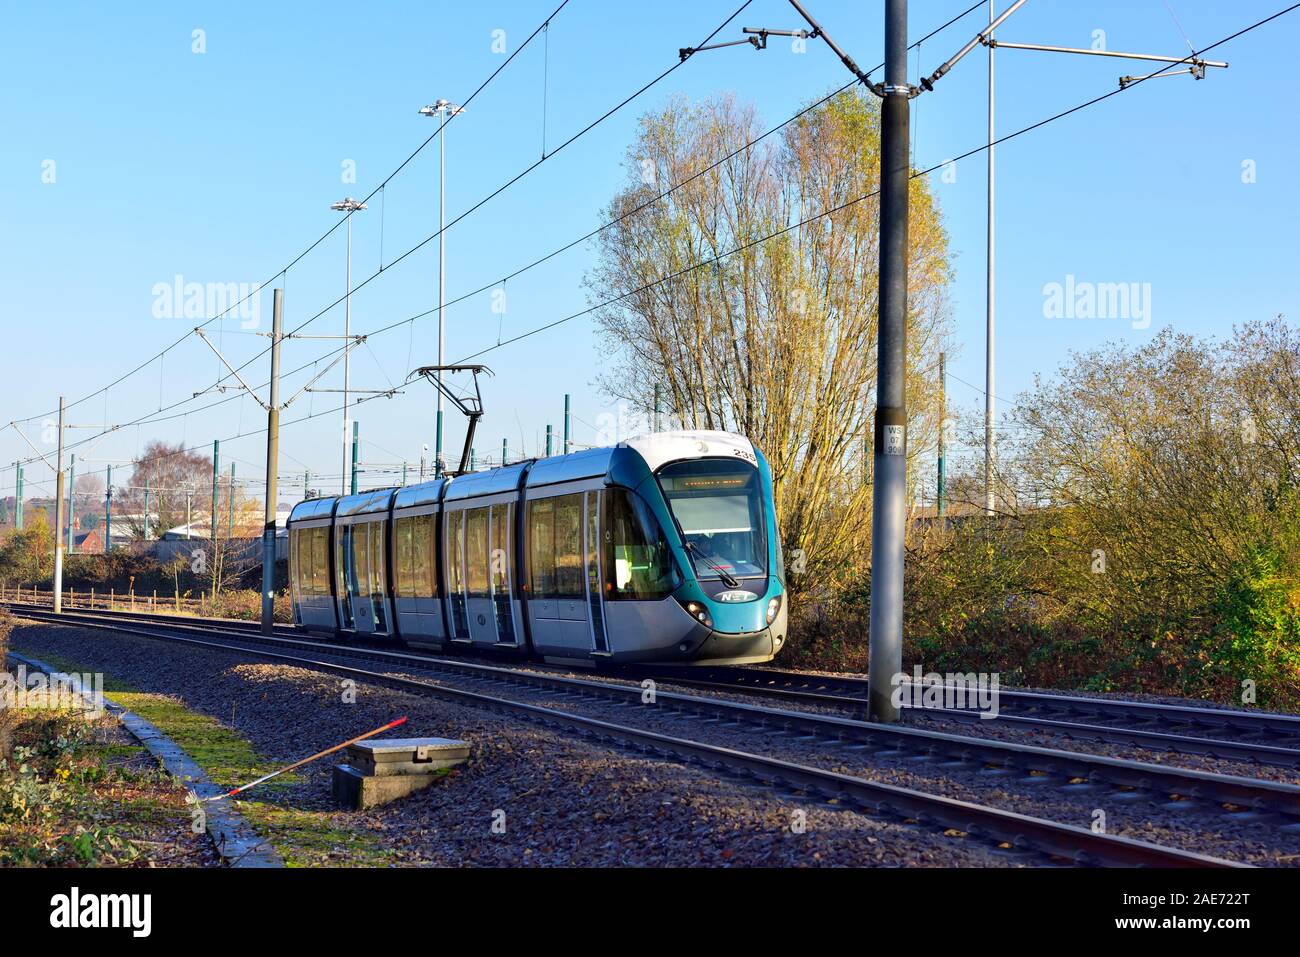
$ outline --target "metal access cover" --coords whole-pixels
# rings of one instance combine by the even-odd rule
[[[468,741],[431,737],[427,738],[380,738],[363,741],[349,746],[350,761],[367,774],[420,773],[461,763],[468,759],[470,748]]]

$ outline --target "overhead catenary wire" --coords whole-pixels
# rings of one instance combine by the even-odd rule
[[[1120,89],[1114,89],[984,144],[923,170],[913,172],[912,178],[929,175],[947,165],[977,155],[992,146],[1004,143],[1097,104],[1139,85],[1147,79],[1152,79],[1177,66],[1177,61]],[[673,280],[686,273],[715,263],[722,259],[788,232],[816,219],[829,215],[875,196],[879,192],[872,192],[816,214],[801,221],[651,282],[642,288]],[[462,362],[548,330],[640,291],[632,290],[613,299],[538,327],[467,356]],[[1300,3],[1296,3],[1216,41],[1179,62],[1185,62],[1238,38],[1300,8]],[[329,409],[282,423],[282,428],[323,415],[336,413],[340,409]],[[240,433],[221,440],[227,442],[263,433],[265,428]],[[412,321],[414,317],[366,334],[375,335]],[[194,451],[207,448],[206,444],[177,451]]]
[[[481,93],[536,37],[568,4],[571,0],[562,0],[545,20],[463,101],[465,106]],[[66,404],[64,409],[70,409],[119,384],[155,362],[186,341],[196,330],[190,330],[173,342],[105,386]],[[298,264],[351,217],[337,218],[334,224],[296,256],[258,285],[258,291]],[[440,126],[413,151],[361,201],[366,202],[381,190],[436,138],[441,132]],[[250,299],[255,292],[244,296],[221,312],[200,324],[201,329],[228,314]],[[25,423],[56,414],[56,409],[16,420]]]
[[[1116,88],[924,169],[911,173],[910,179],[927,176],[951,164],[980,154],[993,147],[1010,141],[1126,92],[1172,69],[1300,8],[1300,3],[1295,3],[1217,41],[1179,61],[1171,63],[1151,74],[1138,78],[1128,85]],[[818,219],[846,209],[879,195],[878,189],[818,213],[766,235],[691,265],[604,302],[535,328],[498,344],[488,346],[457,361],[464,362],[592,313],[599,309],[665,281],[671,280],[778,237]]]
[[[856,80],[838,88],[825,96],[800,110],[790,117],[751,140],[714,161],[638,205],[577,238],[553,250],[545,255],[494,280],[444,303],[444,308],[449,308],[502,285],[513,279],[563,253],[578,246],[608,229],[619,224],[654,204],[661,201],[700,177],[705,175],[736,156],[752,147],[791,123],[800,119],[858,84]],[[982,6],[985,0],[978,1],[934,29],[913,43],[912,47],[919,49],[920,45],[959,21]],[[375,336],[426,317],[438,310],[434,307],[395,323],[370,332],[367,336]],[[311,322],[344,300],[340,298],[307,321]],[[315,361],[322,361],[344,347],[341,346],[322,355]],[[240,371],[250,362],[264,354],[265,350],[239,367]],[[880,64],[866,72],[868,76],[880,69],[884,64]],[[435,238],[439,233],[433,233],[425,242]],[[726,26],[725,22],[710,38]],[[734,19],[741,11],[737,11],[730,19]],[[296,328],[300,329],[307,324],[306,322]],[[455,220],[447,226],[454,225]],[[358,285],[353,291],[362,287]],[[298,371],[305,367],[299,367]],[[586,129],[592,128],[593,124]]]
[[[460,214],[386,265],[381,264],[380,268],[325,307],[292,329],[287,336],[292,336],[346,300],[348,296],[366,286],[388,269],[412,255],[526,176],[567,147],[607,120],[680,67],[682,62],[678,61],[567,139],[554,149],[524,169]],[[466,105],[540,32],[569,1],[564,0],[543,25],[538,27],[525,43],[515,50],[507,60],[465,101]],[[166,407],[161,406],[161,381],[160,386],[160,408],[158,412],[167,411],[192,401],[200,395],[218,388],[224,388],[229,376],[223,375],[211,386],[189,397],[177,401]],[[437,135],[437,130],[378,186],[365,197],[364,202],[373,197]],[[307,250],[267,281],[271,282],[278,276],[285,276],[288,270],[351,216],[350,211],[347,216],[341,218]],[[724,29],[754,1],[746,0],[738,8],[711,32],[705,42]],[[271,350],[269,346],[233,368],[235,373],[240,372]],[[148,415],[125,423],[110,431],[151,420]],[[173,348],[197,330],[193,330],[166,350]],[[419,318],[434,311],[429,310],[413,318]],[[203,328],[214,320],[208,320],[198,327]],[[40,415],[17,421],[28,422]],[[240,300],[230,308],[234,308],[246,300]],[[146,363],[151,362],[160,357],[155,356]],[[98,391],[89,395],[97,395]]]
[[[339,297],[291,330],[287,337],[292,336],[346,300],[348,296],[360,290],[393,266],[409,257],[474,212],[529,174],[564,149],[610,118],[642,94],[660,82],[683,64],[679,61],[675,63],[594,120],[540,159],[530,165],[453,219],[444,226],[428,236],[386,265],[377,270]],[[158,412],[167,411],[192,401],[199,396],[215,389],[225,388],[229,376],[220,376],[214,384],[189,397],[177,401],[168,406],[159,408]],[[724,29],[749,6],[752,0],[746,0],[732,14],[710,33],[705,42]],[[420,147],[377,187],[365,199],[371,198],[425,146],[432,140],[432,135]],[[258,359],[267,354],[271,350],[269,346],[233,368],[235,373],[241,372]],[[465,101],[467,105],[506,64],[504,63]],[[157,413],[153,413],[126,423],[116,428],[127,427],[149,421],[165,421],[163,420],[151,420],[149,416]],[[524,44],[512,53],[511,60],[516,55],[543,29],[539,26]],[[331,229],[314,244],[312,248],[350,217],[351,213],[346,217],[340,218]],[[404,321],[413,321],[437,310],[432,309]],[[276,275],[283,276],[298,260],[296,259]],[[565,0],[548,19],[552,19],[565,5],[569,0]],[[227,400],[222,400],[204,408],[209,408]],[[321,358],[326,358],[334,353],[332,351]]]
[[[489,346],[460,360],[463,362],[548,330],[655,285],[673,280],[688,272],[708,266],[760,243],[770,240],[817,219],[830,215],[878,195],[877,190],[823,211],[782,229],[681,269],[589,308],[535,328],[500,344]],[[948,164],[980,154],[990,146],[1006,142],[1057,121],[1140,85],[1141,79],[1125,88],[1115,89],[1000,137],[992,143],[986,143],[926,169],[912,172],[911,179],[932,174]],[[1197,56],[1261,27],[1300,7],[1300,3],[1295,3],[1274,14],[1237,31],[1198,51]],[[329,409],[282,423],[281,429],[319,416],[337,413],[338,409]],[[260,429],[221,440],[225,442],[266,431]],[[1179,65],[1171,63],[1162,69],[1167,70]]]

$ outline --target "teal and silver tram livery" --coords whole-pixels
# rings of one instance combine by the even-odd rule
[[[714,430],[647,434],[610,447],[542,458],[411,486],[303,501],[289,519],[290,576],[295,626],[317,634],[391,641],[438,650],[500,651],[572,664],[611,662],[764,662],[780,651],[787,634],[785,577],[768,463],[747,438]]]

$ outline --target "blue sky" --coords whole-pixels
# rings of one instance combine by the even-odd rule
[[[330,202],[370,192],[433,131],[417,107],[440,96],[462,102],[505,58],[492,50],[496,30],[512,52],[559,1],[498,3],[130,4],[4,2],[0,59],[1,176],[6,187],[0,227],[6,347],[0,361],[0,421],[18,420],[39,446],[43,412],[113,381],[197,323],[154,316],[157,283],[254,283],[270,278],[336,221]],[[1232,65],[1200,82],[1184,77],[1155,80],[998,148],[998,394],[1006,400],[1075,351],[1120,338],[1141,343],[1165,326],[1200,335],[1225,335],[1235,322],[1300,313],[1295,237],[1300,223],[1294,57],[1300,10],[1207,55]],[[519,55],[448,130],[448,214],[455,217],[540,157],[544,138],[551,149],[661,72],[732,13],[740,0],[642,5],[572,0],[541,38]],[[448,231],[448,298],[484,285],[599,226],[601,209],[624,179],[621,164],[639,115],[679,92],[698,99],[723,90],[754,101],[771,126],[849,78],[823,44],[798,55],[776,39],[762,54],[743,47],[702,54]],[[593,384],[601,354],[589,322],[581,319],[483,357],[491,367],[479,453],[537,451],[548,422],[561,429],[563,393],[573,393],[575,440],[589,444],[618,413]],[[1199,48],[1286,6],[1285,0],[1099,0],[1095,3],[1031,0],[998,33],[1002,40],[1088,47],[1101,29],[1108,49],[1184,55],[1188,47],[1171,14]],[[581,246],[508,283],[504,317],[486,292],[447,310],[448,361],[584,308],[590,248]],[[976,155],[933,183],[953,245],[952,312],[961,353],[949,361],[955,378],[983,385],[985,158]],[[998,132],[1011,132],[1113,88],[1134,64],[1006,49],[998,54]],[[353,283],[413,246],[436,228],[436,139],[354,220]],[[68,413],[74,425],[128,422],[189,397],[217,380],[219,360],[193,336],[175,351]],[[916,165],[928,168],[985,140],[986,55],[981,47],[914,105]],[[250,399],[208,394],[168,412],[191,414],[123,429],[82,450],[79,472],[129,461],[150,437],[195,445],[261,428],[266,416]],[[364,464],[416,462],[432,435],[433,390],[418,383],[401,396],[358,406]],[[368,331],[428,310],[436,303],[436,244],[430,243],[353,295],[353,331]],[[1150,284],[1151,325],[1141,329],[1128,319],[1046,319],[1044,286],[1075,282]],[[433,315],[375,338],[353,355],[354,388],[385,388],[436,355]],[[284,277],[287,326],[294,327],[342,295],[345,231],[339,228]],[[316,485],[335,490],[340,469],[339,415],[323,415],[283,431],[281,475],[334,475]],[[883,0],[813,0],[809,8],[864,68],[880,62]],[[755,0],[719,38],[738,38],[740,26],[798,27],[795,13],[784,0]],[[922,46],[919,65],[928,73],[983,25],[982,9]],[[969,6],[969,0],[912,0],[910,33],[917,38]],[[210,327],[223,353],[242,362],[266,345],[234,319]],[[262,474],[264,436],[222,442],[243,479]],[[285,343],[284,368],[304,365],[335,343],[302,339]],[[337,394],[303,395],[284,415],[285,422],[338,405]],[[0,432],[0,463],[31,454],[19,436]],[[344,314],[338,305],[303,332],[341,334]],[[948,394],[963,406],[981,402],[979,391],[954,380]],[[48,487],[47,468],[27,467],[29,493]],[[449,412],[448,449],[459,450],[462,424]],[[248,371],[254,385],[266,379],[264,358]],[[0,490],[12,492],[13,467],[0,472]],[[202,30],[206,52],[193,52],[195,30]],[[269,327],[270,291],[262,306],[262,329]],[[356,184],[340,179],[351,160]],[[294,392],[310,372],[285,381]]]

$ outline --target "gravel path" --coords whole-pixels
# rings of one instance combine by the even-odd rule
[[[286,763],[404,714],[410,718],[404,734],[461,737],[473,743],[472,762],[433,786],[399,802],[361,813],[333,812],[331,826],[379,835],[400,865],[677,866],[1010,866],[1040,863],[1041,857],[1001,853],[989,845],[882,818],[710,775],[698,769],[615,750],[473,708],[379,686],[359,685],[355,704],[344,704],[340,679],[312,671],[126,635],[36,623],[20,625],[12,636],[15,650],[64,656],[91,670],[102,670],[147,692],[174,694],[189,707],[232,725],[268,757]],[[328,759],[308,769],[300,783],[275,796],[276,802],[313,810],[329,808]],[[330,863],[348,864],[348,851],[343,846]]]

